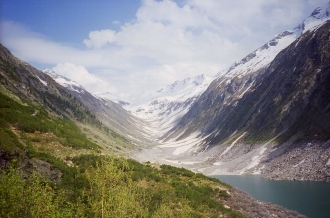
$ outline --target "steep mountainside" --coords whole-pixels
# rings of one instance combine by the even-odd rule
[[[235,64],[225,75],[218,77],[192,106],[188,113],[181,119],[179,124],[167,135],[178,140],[183,139],[193,133],[200,132],[203,136],[208,135],[207,144],[215,145],[226,140],[230,137],[246,132],[245,140],[266,140],[281,134],[281,139],[284,140],[293,135],[304,135],[305,139],[311,139],[312,135],[318,134],[317,138],[325,140],[329,134],[326,122],[328,117],[326,96],[328,82],[327,81],[329,39],[328,24],[321,26],[329,17],[329,4],[324,7],[316,9],[304,22],[292,31],[286,31],[279,35],[256,51],[249,55],[240,62]],[[281,50],[290,44],[290,46],[282,51]]]
[[[90,110],[75,97],[71,95],[68,91],[54,81],[51,77],[36,69],[24,62],[13,56],[4,46],[0,44],[0,68],[1,66],[0,77],[1,85],[12,92],[20,98],[33,103],[35,106],[46,107],[47,111],[53,112],[53,115],[58,116],[63,115],[67,117],[75,119],[82,122],[85,122],[100,126],[101,122],[92,114]]]
[[[121,105],[112,101],[102,98],[93,95],[87,91],[79,84],[69,79],[59,75],[48,69],[42,71],[47,74],[53,78],[56,82],[67,89],[70,94],[80,100],[83,104],[87,106],[90,111],[97,116],[99,120],[109,128],[115,131],[130,137],[133,139],[144,140],[146,134],[141,130],[140,126],[146,125],[144,122],[126,111]]]

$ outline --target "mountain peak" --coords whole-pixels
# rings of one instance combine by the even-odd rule
[[[326,5],[319,7],[318,7],[313,11],[309,17],[304,20],[302,24],[295,28],[296,29],[301,29],[301,34],[309,30],[312,30],[319,27],[319,26],[323,25],[326,21],[330,19],[330,3],[329,1]]]
[[[330,1],[325,5],[317,8],[312,12],[311,16],[317,19],[323,19],[329,17],[330,13]]]
[[[330,2],[323,6],[317,8],[312,12],[310,16],[306,18],[303,22],[292,30],[287,30],[274,36],[274,38],[241,60],[236,62],[231,66],[226,74],[227,77],[241,76],[250,72],[252,72],[265,67],[275,58],[278,53],[289,45],[298,38],[304,33],[308,31],[312,31],[323,25],[326,21],[330,20]]]
[[[47,74],[53,78],[57,83],[66,88],[70,90],[75,92],[82,93],[82,94],[87,91],[80,85],[76,82],[71,80],[70,79],[60,75],[51,70],[47,68],[41,71],[46,74]]]

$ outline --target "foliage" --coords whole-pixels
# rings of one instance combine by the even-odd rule
[[[21,177],[18,170],[11,168],[1,174],[0,183],[0,203],[1,217],[6,213],[10,217],[122,217],[218,217],[222,215],[226,217],[242,217],[240,213],[225,208],[214,199],[221,197],[226,192],[212,186],[222,185],[221,183],[198,177],[181,175],[185,170],[165,165],[160,168],[155,168],[148,164],[144,165],[133,160],[129,160],[91,155],[84,155],[73,159],[78,166],[85,169],[84,173],[70,174],[67,168],[75,168],[62,165],[63,176],[74,177],[81,174],[86,178],[86,182],[79,190],[72,187],[52,183],[32,173],[27,180]],[[135,180],[133,176],[137,172],[143,172],[145,176]],[[49,157],[43,157],[56,166],[61,165]],[[174,176],[170,175],[167,171],[162,169],[170,169]],[[77,191],[76,195],[69,194]],[[92,165],[88,167],[86,163]]]
[[[92,154],[82,154],[84,155],[77,156],[73,158],[72,157],[72,162],[78,166],[79,166],[80,173],[81,172],[85,172],[88,168],[92,167],[96,167],[96,166],[101,164],[102,159],[100,156]]]
[[[22,145],[19,141],[17,137],[10,129],[6,128],[0,128],[0,148],[6,152],[11,153],[18,152],[22,152],[23,149],[24,151],[24,145]]]
[[[68,202],[63,191],[59,191],[55,192],[48,182],[33,174],[26,180],[22,179],[17,169],[10,168],[6,171],[3,171],[1,175],[0,186],[0,209],[1,217],[71,217],[74,215],[80,215],[79,208],[76,209],[72,203]]]
[[[90,183],[89,189],[84,193],[87,200],[88,207],[90,208],[90,212],[93,217],[147,217],[148,213],[148,199],[144,194],[143,190],[134,183],[128,171],[130,171],[128,164],[124,160],[120,160],[121,168],[118,167],[118,159],[116,164],[113,159],[96,165],[96,167],[86,171],[86,175]]]
[[[72,147],[77,148],[97,149],[99,147],[97,145],[90,141],[83,135],[79,129],[73,122],[68,119],[52,119],[45,110],[30,106],[26,106],[22,105],[17,102],[6,96],[0,92],[0,126],[4,127],[8,127],[8,123],[23,132],[32,133],[36,131],[43,132],[53,132],[57,136],[61,138],[61,144]]]
[[[19,151],[21,158],[25,156],[29,159],[35,158],[49,163],[61,172],[62,176],[59,181],[53,182],[48,181],[41,175],[28,173],[28,180],[18,173],[24,171],[11,168],[2,172],[0,180],[1,189],[0,200],[1,217],[6,214],[10,217],[119,217],[218,217],[224,214],[228,217],[240,217],[241,215],[224,207],[214,199],[225,196],[223,190],[219,190],[216,186],[230,187],[213,179],[200,174],[196,174],[183,168],[178,168],[167,165],[163,165],[155,167],[149,163],[144,165],[136,161],[105,157],[92,154],[86,154],[69,158],[76,166],[72,167],[48,153],[38,151],[32,144],[44,142],[39,134],[27,135],[36,131],[43,133],[50,132],[58,137],[62,145],[78,148],[98,148],[84,136],[76,125],[68,119],[52,119],[44,109],[21,104],[0,93],[0,149],[9,153]],[[20,140],[9,128],[12,126],[20,131]]]
[[[68,166],[63,162],[59,159],[54,157],[49,154],[40,152],[38,152],[31,146],[27,146],[27,154],[29,158],[37,158],[41,160],[45,161],[49,163],[54,167],[61,171],[63,174],[60,185],[61,187],[71,191],[72,195],[74,195],[74,197],[78,196],[83,189],[84,187],[88,186],[88,182],[85,175],[79,172],[78,168],[74,167],[70,167]]]

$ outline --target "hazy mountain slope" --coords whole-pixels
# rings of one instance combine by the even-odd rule
[[[43,70],[43,72],[49,75],[59,84],[67,89],[70,93],[72,95],[79,99],[82,103],[88,107],[91,112],[97,116],[99,120],[109,128],[115,131],[125,135],[134,139],[146,141],[145,138],[146,133],[143,132],[140,126],[146,125],[144,122],[126,111],[120,104],[112,102],[112,101],[102,98],[93,95],[87,91],[79,84],[69,79],[59,75],[48,69]]]
[[[154,138],[157,139],[174,126],[189,109],[192,103],[206,90],[213,78],[205,75],[201,75],[191,78],[187,78],[181,81],[177,81],[170,85],[160,88],[154,92],[146,92],[141,94],[138,99],[131,101],[130,104],[125,105],[124,108],[130,111],[137,116],[147,121],[150,125],[149,131],[154,133]]]
[[[268,102],[280,100],[274,100],[274,96],[269,96],[269,90],[272,86],[272,94],[277,96],[282,102],[286,98],[286,103],[296,94],[301,92],[306,86],[301,83],[308,82],[304,75],[298,61],[305,61],[307,64],[311,58],[316,58],[310,56],[312,51],[314,55],[319,54],[324,63],[326,60],[323,53],[317,53],[325,46],[318,43],[327,43],[327,35],[320,37],[316,37],[314,33],[329,17],[329,4],[323,7],[318,8],[300,25],[292,31],[286,31],[276,37],[268,43],[249,55],[241,61],[233,65],[226,74],[218,77],[192,106],[188,113],[182,118],[177,126],[170,131],[166,137],[175,138],[178,140],[183,139],[193,133],[200,132],[202,136],[209,135],[207,142],[212,144],[216,144],[224,140],[228,137],[237,132],[243,132],[248,130],[250,132],[245,137],[251,138],[256,137],[269,138],[289,129],[289,125],[293,125],[292,121],[297,119],[296,115],[288,110],[282,108],[286,105],[280,104],[273,105]],[[289,76],[294,71],[301,74],[301,81],[290,89],[287,89],[285,94],[280,94],[282,85],[293,79],[292,77],[277,76],[277,84],[275,78],[270,79],[265,77],[273,72],[273,75],[279,75],[284,71],[289,71],[284,75]],[[279,111],[283,111],[283,115],[288,116],[284,119],[291,124],[281,122],[274,122],[278,117],[279,113],[269,114],[269,109],[273,109]],[[280,51],[291,44],[290,49],[285,51],[286,57],[281,56],[272,61]],[[313,70],[324,68],[326,66],[314,65]],[[320,45],[319,50],[313,50],[316,45]],[[266,118],[269,122],[268,127],[264,121]],[[302,43],[308,43],[309,47],[307,47]],[[297,37],[300,37],[297,41],[293,42]],[[292,58],[288,62],[286,58]],[[306,33],[301,37],[299,36],[303,33]],[[260,87],[265,87],[264,91]],[[284,124],[283,128],[279,126]]]

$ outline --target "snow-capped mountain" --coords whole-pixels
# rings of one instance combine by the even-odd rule
[[[316,8],[310,16],[302,22],[302,23],[292,30],[288,30],[281,33],[277,35],[271,40],[267,43],[262,46],[258,49],[247,56],[240,61],[234,63],[225,75],[225,77],[229,77],[229,78],[242,75],[247,74],[258,69],[260,69],[266,66],[275,58],[277,54],[289,45],[304,33],[316,29],[321,26],[325,22],[330,19],[330,3],[324,6]]]
[[[101,93],[97,92],[99,93],[95,93],[93,94],[101,98],[110,100],[123,106],[126,106],[130,104],[130,100],[116,95],[112,93],[108,92],[103,92]]]
[[[162,158],[169,163],[194,169],[204,173],[216,175],[223,174],[235,174],[254,173],[275,179],[319,180],[329,181],[329,171],[330,173],[329,156],[323,155],[329,152],[330,134],[330,51],[330,2],[326,5],[315,9],[311,15],[295,28],[277,35],[270,41],[235,64],[225,73],[219,75],[191,106],[189,110],[163,138],[163,143],[156,149],[150,149],[147,154],[157,161]]]
[[[131,104],[122,104],[125,108],[140,117],[147,120],[157,127],[160,135],[164,134],[177,125],[180,120],[189,110],[194,102],[207,88],[211,82],[215,79],[213,86],[217,83],[218,90],[224,103],[236,102],[239,99],[255,85],[256,78],[264,72],[264,71],[279,53],[298,38],[305,32],[315,30],[328,20],[330,12],[329,4],[314,10],[312,14],[294,29],[285,31],[277,35],[271,40],[238,62],[235,62],[228,70],[220,72],[216,77],[216,79],[203,75],[198,76],[194,78],[188,78],[159,89],[155,92],[150,92],[144,93],[137,99],[129,102]],[[219,87],[227,87],[223,89]]]
[[[246,124],[246,128],[253,123],[251,120],[252,115],[241,120],[238,117],[245,115],[248,108],[241,109],[241,111],[234,113],[246,96],[256,92],[261,85],[264,78],[276,70],[274,66],[278,66],[274,63],[277,57],[291,46],[292,48],[292,55],[296,56],[301,55],[297,46],[302,46],[301,41],[306,38],[305,35],[311,34],[310,41],[316,36],[317,30],[324,26],[330,19],[330,2],[326,5],[315,9],[310,16],[294,29],[285,31],[277,35],[270,41],[241,60],[232,65],[226,73],[221,75],[211,83],[209,87],[191,107],[190,109],[182,118],[172,131],[165,136],[179,141],[199,132],[201,137],[211,134],[209,142],[216,143],[224,139],[221,135],[226,137],[232,134]],[[285,59],[277,60],[281,62],[284,70],[285,63]],[[235,126],[236,130],[229,131],[229,125]],[[252,113],[263,114],[260,108]],[[283,94],[279,94],[280,99],[284,99]],[[233,114],[230,121],[228,114]],[[297,70],[299,66],[296,66],[293,71]],[[286,63],[293,66],[295,63]],[[259,99],[254,101],[259,104]],[[329,39],[329,33],[325,36]],[[259,94],[266,95],[265,93],[257,93]],[[255,105],[250,105],[251,109]],[[313,46],[319,46],[319,43]],[[269,97],[267,101],[271,101]],[[279,111],[284,110],[279,108]]]
[[[158,130],[156,134],[160,136],[174,126],[179,119],[188,111],[191,105],[207,88],[211,82],[215,78],[208,76],[204,75],[200,75],[192,78],[187,78],[183,80],[174,82],[173,84],[165,86],[160,88],[154,92],[146,92],[142,93],[140,97],[131,101],[130,104],[124,105],[124,109],[125,108],[130,111],[137,116],[146,120],[150,122],[152,126],[158,128],[152,128]]]
[[[87,91],[80,85],[76,82],[69,79],[63,76],[57,74],[53,71],[49,69],[45,68],[47,69],[42,70],[43,73],[47,74],[53,78],[57,83],[70,90],[78,93],[82,93],[82,94]]]

